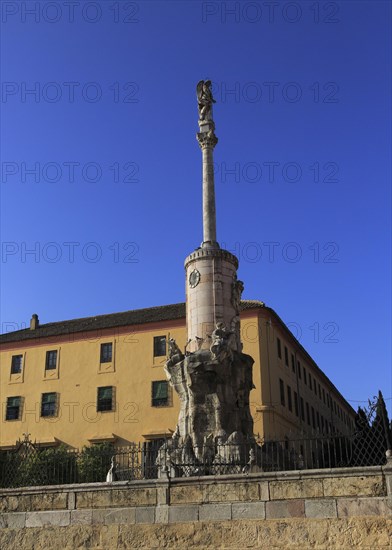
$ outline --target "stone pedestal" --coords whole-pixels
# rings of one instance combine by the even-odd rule
[[[230,339],[230,347],[239,353],[242,349],[240,339],[239,309],[242,287],[242,283],[237,278],[238,259],[228,251],[216,248],[201,247],[188,256],[185,261],[186,281],[186,307],[187,333],[189,342],[187,350],[192,352],[201,349],[209,349],[212,343],[211,335],[218,323],[224,323],[228,331],[233,333]]]

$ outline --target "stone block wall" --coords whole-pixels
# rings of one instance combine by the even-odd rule
[[[264,548],[295,548],[340,549],[356,547],[373,549],[382,548],[392,550],[392,465],[381,467],[301,471],[176,479],[55,486],[0,490],[0,548],[4,550],[13,549],[90,548],[106,550],[115,549],[189,548],[212,549]]]

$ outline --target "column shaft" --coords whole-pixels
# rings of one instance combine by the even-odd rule
[[[203,241],[214,243],[216,242],[216,215],[215,200],[214,177],[213,154],[213,147],[206,146],[202,148],[203,172]]]

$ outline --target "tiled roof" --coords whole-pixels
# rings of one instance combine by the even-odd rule
[[[167,305],[147,308],[83,318],[43,324],[40,324],[36,330],[30,330],[29,328],[7,333],[0,335],[0,343],[14,342],[32,339],[56,336],[81,332],[102,330],[102,329],[164,321],[180,319],[185,318],[185,303],[178,303]],[[242,300],[241,305],[241,311],[263,307],[265,303],[255,300]]]

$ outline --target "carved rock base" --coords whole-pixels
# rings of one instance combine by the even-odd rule
[[[158,458],[158,465],[170,467],[183,466],[183,474],[189,475],[201,474],[200,468],[206,464],[213,468],[228,463],[242,465],[248,463],[249,447],[255,444],[253,433],[253,422],[249,405],[249,394],[253,387],[252,376],[252,367],[254,360],[246,354],[228,349],[217,358],[208,350],[200,350],[183,357],[177,355],[167,361],[165,368],[168,379],[180,398],[181,405],[177,427],[172,439],[161,448]]]

